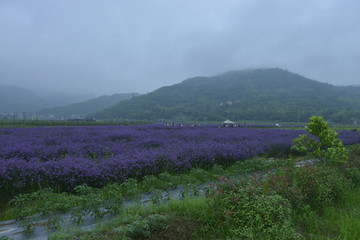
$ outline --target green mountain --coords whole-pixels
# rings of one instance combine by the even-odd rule
[[[312,115],[321,115],[330,121],[345,122],[353,118],[360,119],[360,87],[350,86],[346,87],[336,86],[312,80],[282,69],[273,68],[271,69],[263,69],[239,71],[235,71],[211,77],[197,77],[188,79],[178,84],[161,88],[145,95],[142,95],[127,101],[121,102],[107,109],[98,112],[92,116],[101,119],[141,119],[156,120],[163,119],[195,121],[220,121],[225,119],[242,120],[306,121]]]
[[[0,85],[0,113],[32,112],[38,110],[43,107],[46,106],[46,102],[33,92],[29,90],[20,87],[4,85]]]
[[[68,104],[63,106],[51,108],[46,108],[41,110],[36,113],[40,119],[47,119],[49,118],[58,119],[65,118],[63,119],[76,118],[82,118],[86,116],[94,113],[97,111],[105,109],[114,105],[119,102],[129,99],[139,95],[138,93],[128,93],[124,94],[116,94],[109,96],[103,96],[89,100],[84,102]]]

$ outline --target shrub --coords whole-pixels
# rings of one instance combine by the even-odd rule
[[[302,206],[302,204],[309,205],[316,210],[321,210],[326,206],[331,205],[339,201],[343,195],[350,186],[350,181],[348,180],[334,168],[324,165],[322,166],[312,166],[296,168],[288,168],[274,177],[269,178],[267,182],[270,188],[290,201],[291,203],[296,209]],[[270,179],[278,180],[281,178],[286,179],[282,181],[275,181]]]
[[[340,166],[339,167],[340,172],[349,180],[350,180],[354,188],[355,187],[360,187],[360,146],[358,143],[357,145],[353,145],[349,148],[349,152],[350,154],[349,159],[346,164],[344,164]]]
[[[241,186],[237,185],[231,185],[230,190],[224,192],[224,194],[220,194],[217,199],[218,209],[222,214],[224,228],[227,228],[229,238],[242,239],[299,239],[292,225],[292,220],[291,216],[292,212],[291,205],[288,200],[277,194],[267,193],[261,188],[248,185]]]
[[[160,230],[164,230],[167,225],[167,217],[163,215],[157,214],[153,214],[145,218],[138,216],[127,216],[124,218],[121,226],[114,229],[114,233],[116,233],[122,239],[140,239],[144,238],[148,239],[154,231]]]
[[[360,169],[355,167],[347,167],[349,168],[345,168],[342,170],[342,174],[352,183],[353,187],[359,187],[360,185]]]
[[[348,154],[342,142],[338,137],[338,133],[334,130],[330,128],[329,124],[320,116],[312,116],[306,128],[309,133],[315,137],[315,138],[305,134],[300,135],[300,136],[292,141],[296,144],[291,148],[301,153],[309,154],[321,159],[325,162],[332,163],[337,163],[346,161],[348,157]]]
[[[278,194],[287,199],[295,210],[300,209],[304,203],[304,199],[305,197],[302,193],[302,189],[297,186],[297,184],[294,184],[292,178],[286,175],[277,175],[273,174],[275,175],[270,175],[267,180],[262,183],[265,190],[270,191],[274,191]]]

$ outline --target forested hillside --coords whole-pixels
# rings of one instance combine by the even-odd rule
[[[360,117],[360,86],[336,86],[312,80],[282,69],[273,68],[239,71],[235,71],[211,77],[199,77],[191,78],[172,86],[163,87],[148,94],[139,96],[130,100],[119,103],[112,107],[96,113],[92,116],[103,119],[117,118],[122,119],[143,119],[156,120],[163,119],[195,121],[218,121],[226,119],[239,120],[306,121],[311,115],[321,115],[329,120],[339,122],[348,122]]]

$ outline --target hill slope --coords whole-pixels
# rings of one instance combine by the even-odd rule
[[[43,100],[33,92],[29,90],[20,87],[4,85],[0,85],[0,112],[13,112],[11,113],[20,112],[32,112],[38,110],[43,107],[46,106],[46,102]]]
[[[332,121],[347,121],[351,118],[360,118],[360,87],[341,87],[315,81],[281,69],[273,68],[230,72],[212,77],[197,77],[189,79],[175,85],[161,88],[152,92],[118,104],[95,114],[97,118],[160,119],[187,120],[214,120],[219,121],[227,118],[237,120],[246,120],[306,121],[309,116],[316,114],[321,115]]]
[[[114,105],[119,102],[126,100],[139,95],[140,94],[134,93],[127,93],[125,94],[116,94],[109,96],[103,96],[89,100],[84,102],[68,104],[63,106],[51,108],[43,109],[37,112],[38,116],[41,118],[48,118],[51,114],[54,119],[66,118],[83,117],[94,113],[97,111],[105,109]]]

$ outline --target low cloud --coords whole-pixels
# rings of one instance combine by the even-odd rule
[[[128,92],[148,92],[162,86],[178,83],[186,78],[201,75],[209,76],[231,70],[262,67],[281,67],[320,81],[340,85],[359,84],[360,34],[360,30],[357,26],[360,21],[360,2],[356,0],[323,0],[319,1],[271,0],[267,1],[251,0],[198,1],[182,0],[169,1],[161,0],[117,1],[81,0],[75,1],[35,0],[31,1],[15,0],[5,0],[0,2],[0,83],[17,85],[34,89],[53,90],[82,93],[105,94]]]

